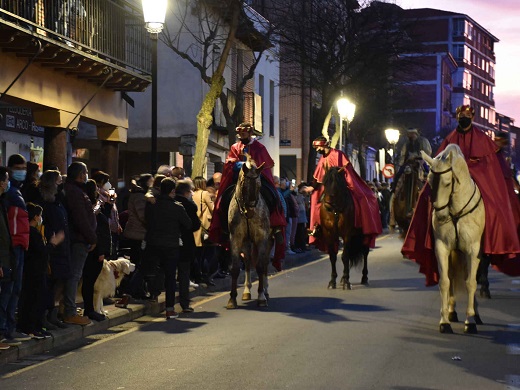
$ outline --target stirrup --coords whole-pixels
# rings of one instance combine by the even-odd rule
[[[313,230],[310,230],[310,229],[307,231],[309,236],[316,237],[318,237],[320,235],[321,231],[321,226],[318,224],[316,224]]]

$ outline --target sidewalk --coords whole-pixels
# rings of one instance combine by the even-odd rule
[[[124,323],[129,322],[146,315],[151,316],[157,315],[165,310],[164,293],[158,297],[158,302],[136,301],[132,300],[126,309],[118,308],[113,305],[105,305],[104,308],[108,313],[107,320],[99,322],[92,321],[92,323],[86,326],[72,325],[65,329],[60,329],[51,331],[53,337],[45,340],[31,340],[23,342],[18,346],[12,347],[7,350],[0,350],[0,365],[14,362],[32,355],[42,354],[56,348],[63,347],[88,336],[105,331],[110,328]],[[224,279],[214,279],[216,286],[212,287],[208,287],[201,285],[197,288],[190,288],[190,296],[193,300],[196,297],[209,296],[214,293],[229,291],[231,283],[231,277],[229,276]],[[317,259],[324,255],[315,249],[303,253],[287,256],[283,264],[283,272],[290,269]],[[274,268],[270,265],[270,276],[275,272]],[[240,276],[239,282],[243,281],[243,271]]]

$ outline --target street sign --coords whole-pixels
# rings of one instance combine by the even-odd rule
[[[383,167],[382,172],[383,176],[388,179],[393,178],[395,174],[395,169],[393,164],[387,164]]]

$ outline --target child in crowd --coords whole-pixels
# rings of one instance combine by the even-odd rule
[[[43,210],[41,206],[31,203],[27,203],[27,209],[29,220],[30,229],[29,246],[25,259],[22,286],[23,284],[19,305],[18,327],[20,331],[29,335],[35,339],[42,339],[51,337],[50,333],[43,329],[42,321],[46,307],[45,297],[47,296],[47,288],[46,283],[49,264],[48,259],[49,250],[63,242],[65,236],[63,231],[53,234],[47,243],[40,230],[43,222],[42,214]]]

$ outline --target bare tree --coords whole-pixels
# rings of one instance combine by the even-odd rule
[[[401,17],[402,9],[392,4],[371,0],[261,0],[253,2],[270,20],[276,27],[280,46],[280,60],[286,70],[281,78],[284,85],[301,91],[307,89],[312,91],[314,112],[318,117],[311,120],[315,125],[311,130],[311,139],[325,131],[334,143],[339,139],[338,128],[339,116],[334,106],[342,90],[357,106],[356,115],[350,127],[349,141],[360,145],[368,140],[377,145],[382,143],[382,128],[392,122],[393,90],[400,81],[395,76],[395,69],[408,66],[407,62],[400,58],[400,54],[409,50],[407,46],[411,43]],[[329,131],[329,122],[334,116],[336,125]],[[309,165],[313,164],[314,156],[310,154]]]
[[[209,87],[197,116],[197,140],[192,172],[193,176],[203,175],[206,162],[205,158],[211,130],[214,122],[213,115],[217,99],[220,99],[230,137],[230,142],[234,142],[234,128],[238,122],[242,120],[243,110],[243,91],[248,81],[253,78],[255,70],[264,50],[268,46],[267,41],[262,45],[251,45],[262,48],[256,52],[250,51],[252,60],[243,77],[237,81],[235,92],[236,97],[234,106],[230,107],[228,96],[224,91],[225,80],[224,74],[231,51],[237,44],[237,29],[254,29],[255,21],[244,13],[245,4],[244,0],[178,0],[174,11],[175,19],[174,27],[166,25],[161,40],[175,53],[188,62],[199,71],[201,78]],[[263,39],[257,35],[256,39]],[[216,51],[217,47],[222,50]]]

